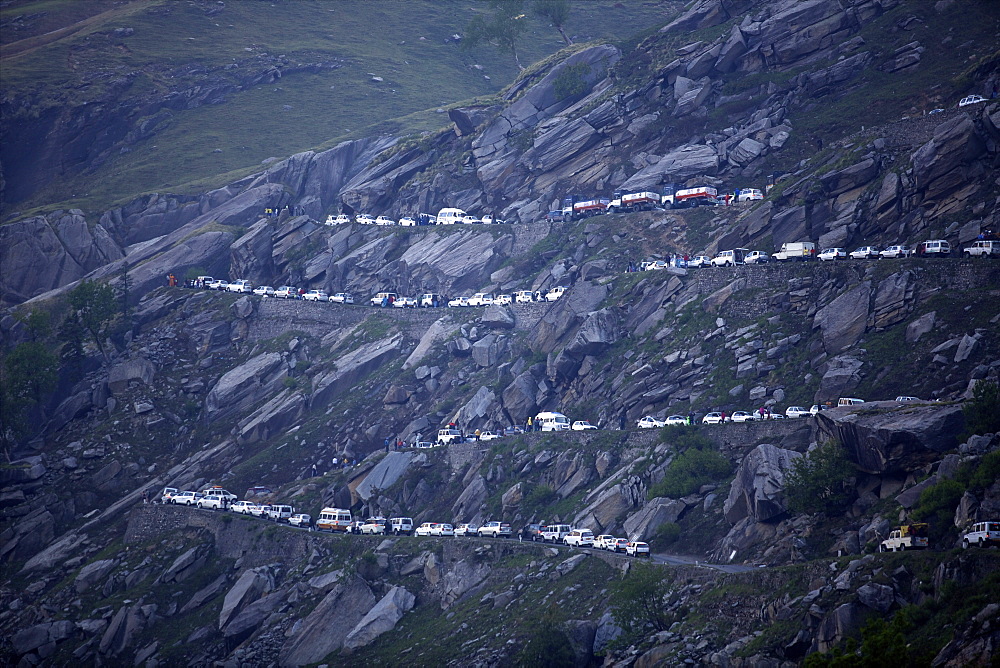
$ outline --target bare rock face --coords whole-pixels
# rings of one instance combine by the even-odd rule
[[[223,629],[232,621],[239,612],[274,588],[274,579],[268,566],[246,570],[226,594],[224,600],[222,608],[219,614],[219,628]]]
[[[404,475],[411,465],[426,461],[426,456],[408,452],[393,451],[388,453],[368,474],[356,489],[357,493],[364,501],[368,501],[377,491],[389,489],[398,479]]]
[[[136,358],[116,365],[110,370],[108,380],[108,389],[113,394],[118,394],[127,389],[130,383],[134,381],[149,385],[155,374],[155,367],[149,360],[142,358]]]
[[[854,345],[864,333],[867,325],[871,284],[867,281],[843,293],[816,313],[813,326],[821,329],[825,348],[829,353],[834,354]]]
[[[874,474],[907,472],[939,459],[943,453],[958,446],[957,436],[962,430],[963,419],[961,405],[938,405],[916,406],[905,411],[892,410],[896,404],[880,406],[880,402],[871,402],[856,407],[823,411],[816,417],[821,440],[832,438],[843,444],[852,462],[863,471]]]
[[[282,649],[279,658],[279,664],[284,667],[292,667],[317,663],[329,654],[342,647],[347,636],[375,604],[376,600],[367,584],[359,576],[353,576],[330,591],[303,621],[299,631],[288,640]]]
[[[922,146],[911,156],[914,178],[917,188],[923,191],[925,201],[936,201],[967,185],[976,159],[982,156],[986,150],[985,144],[977,132],[971,118],[966,114],[960,114],[944,122],[936,128],[933,139]]]
[[[0,274],[0,306],[10,306],[81,278],[94,269],[123,257],[124,253],[105,228],[99,224],[89,227],[82,211],[74,209],[68,212],[60,211],[0,226],[0,264],[4,269]]]
[[[346,637],[344,641],[345,649],[352,650],[369,644],[382,634],[392,630],[405,613],[412,609],[415,603],[415,596],[404,588],[396,586],[391,589],[357,624]]]
[[[783,514],[786,510],[783,495],[785,473],[796,459],[802,456],[799,452],[782,449],[769,444],[763,444],[758,446],[746,456],[738,469],[729,494],[724,506],[724,510],[727,521],[734,524],[746,518],[759,522],[765,522]]]
[[[241,412],[262,399],[275,393],[286,374],[286,364],[281,354],[273,352],[260,354],[223,375],[209,393],[206,400],[206,410],[211,419],[218,419],[237,412]]]

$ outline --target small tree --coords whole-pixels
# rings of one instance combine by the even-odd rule
[[[557,30],[566,44],[571,46],[572,42],[565,32],[564,26],[568,18],[570,10],[570,6],[568,0],[535,0],[534,7],[535,14],[551,23],[553,27]]]
[[[633,563],[627,575],[621,580],[615,583],[610,599],[612,614],[616,622],[623,630],[625,642],[631,642],[650,633],[667,630],[675,620],[675,615],[667,610],[667,599],[671,591],[671,582],[667,577],[667,571],[645,564]]]
[[[106,333],[108,325],[119,309],[113,289],[107,284],[84,280],[69,293],[69,301],[72,308],[79,319],[80,325],[90,334],[101,353],[105,353],[102,340]]]
[[[524,0],[490,0],[491,11],[490,15],[479,15],[473,18],[466,27],[462,48],[469,51],[482,44],[489,44],[501,52],[512,56],[519,70],[524,69],[519,60],[517,52],[517,42],[527,28],[527,18],[524,12]]]
[[[0,370],[0,441],[8,458],[13,445],[32,433],[31,412],[55,388],[58,378],[59,360],[43,342],[29,341],[18,345],[7,355]]]
[[[838,513],[853,500],[854,468],[848,460],[842,447],[836,442],[829,441],[802,457],[797,459],[785,476],[785,493],[789,508],[796,512],[804,513],[825,512],[831,515]]]
[[[576,664],[574,653],[566,635],[556,622],[551,612],[547,612],[541,621],[534,629],[518,658],[517,665],[535,668],[570,668]]]

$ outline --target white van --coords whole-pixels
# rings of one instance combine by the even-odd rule
[[[534,293],[529,290],[522,290],[514,292],[514,299],[515,303],[532,303],[534,300]]]
[[[346,532],[352,523],[352,517],[349,510],[327,507],[322,510],[316,523],[316,527],[319,531],[342,532]]]
[[[838,407],[845,407],[857,405],[865,403],[863,399],[855,398],[843,397],[838,399]]]
[[[568,418],[563,414],[556,412],[541,412],[534,417],[534,424],[537,425],[540,431],[562,431],[571,429],[571,424]]]
[[[463,210],[455,208],[443,208],[437,213],[436,222],[439,225],[452,225],[458,223],[462,223],[467,213]]]
[[[276,522],[286,521],[291,517],[295,510],[289,505],[271,505],[266,513],[266,518]]]

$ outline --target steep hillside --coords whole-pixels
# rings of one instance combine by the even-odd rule
[[[487,47],[463,52],[458,38],[474,15],[487,10],[458,2],[241,2],[137,0],[87,4],[86,16],[77,2],[17,0],[0,8],[4,29],[0,55],[4,61],[0,134],[4,214],[53,204],[96,212],[146,192],[196,193],[232,181],[234,171],[248,173],[269,159],[378,133],[405,134],[441,127],[441,112],[458,101],[495,95],[518,74],[513,59]],[[679,2],[599,1],[572,7],[564,28],[575,41],[623,39],[652,22],[661,23]],[[518,43],[524,63],[531,63],[564,47],[559,34],[540,19],[528,18],[529,27]]]
[[[967,525],[1000,516],[998,411],[1000,267],[995,258],[961,257],[963,246],[998,229],[1000,106],[993,99],[957,109],[955,97],[996,87],[996,4],[818,0],[771,2],[699,0],[636,44],[587,43],[533,67],[496,99],[449,109],[449,127],[415,136],[368,136],[292,155],[210,190],[145,195],[101,212],[54,209],[0,227],[4,372],[0,620],[5,663],[261,664],[518,665],[781,665],[827,661],[839,651],[919,665],[989,665],[997,644],[997,550],[961,550]],[[142,503],[168,487],[198,490],[215,483],[238,493],[265,485],[265,499],[317,517],[325,506],[431,522],[563,523],[650,543],[650,567],[624,554],[478,538],[325,536],[226,512]],[[631,271],[639,262],[746,247],[772,252],[786,242],[811,241],[822,247],[913,243],[936,238],[951,241],[952,257],[786,263]],[[544,217],[564,195],[591,197],[668,185],[770,188],[765,200],[732,206],[661,209],[552,222]],[[460,308],[369,307],[376,292],[437,293],[445,300],[478,292],[544,291],[568,287],[556,301]],[[596,424],[600,430],[507,434],[495,440],[416,448],[446,426],[499,433],[547,409]],[[183,287],[184,279],[204,275],[354,294],[357,305],[288,300]],[[505,224],[407,227],[324,223],[335,212],[410,215],[451,206],[507,219]],[[928,521],[931,550],[882,555],[878,547],[896,525]],[[815,405],[816,416],[700,425],[707,412],[768,411]],[[693,416],[695,425],[640,429],[641,417]],[[161,11],[163,3],[127,3],[106,11]],[[842,397],[862,397],[864,405],[818,410]],[[196,2],[170,11],[212,11]]]

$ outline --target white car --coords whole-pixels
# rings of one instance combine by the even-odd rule
[[[228,287],[228,282],[222,279],[217,279],[207,283],[206,282],[205,287],[210,290],[225,291]]]
[[[417,226],[417,221],[413,218],[409,216],[405,216],[399,220],[398,223],[401,226]]]
[[[231,512],[242,514],[252,514],[251,509],[257,505],[252,502],[244,500],[234,502],[229,508]]]
[[[765,199],[763,193],[758,189],[739,189],[739,194],[737,198],[737,202],[758,201]]]
[[[589,529],[575,529],[563,538],[563,543],[568,546],[587,547],[594,547],[594,535]]]
[[[495,297],[492,304],[499,305],[509,305],[513,303],[513,299],[511,295],[507,294],[500,294]]]
[[[659,428],[664,427],[666,423],[651,416],[645,416],[637,421],[637,426],[640,428]]]
[[[431,535],[440,536],[448,536],[455,537],[455,532],[453,526],[447,523],[438,523],[431,529]]]
[[[599,535],[594,539],[593,546],[596,549],[607,549],[606,544],[617,539],[612,535],[605,534],[603,535]]]
[[[379,215],[375,220],[375,225],[384,226],[394,226],[397,224],[396,221],[389,217],[384,215]]]
[[[333,294],[329,298],[330,303],[354,304],[354,299],[351,293],[341,292]]]
[[[958,104],[958,107],[963,107],[987,101],[984,97],[974,94],[962,98]]]
[[[387,530],[387,519],[380,517],[367,519],[364,524],[361,525],[360,530],[360,534],[379,534],[384,535]]]
[[[281,286],[275,290],[273,296],[277,298],[292,299],[296,298],[298,291],[297,287],[291,286]]]
[[[534,301],[533,292],[527,290],[516,291],[514,297],[515,303],[531,303]]]
[[[324,301],[324,302],[329,300],[329,295],[325,292],[321,290],[309,290],[303,295],[302,299],[306,301]]]
[[[349,215],[341,213],[333,220],[334,224],[350,224],[351,220]]]
[[[432,532],[437,523],[427,522],[420,525],[415,531],[415,536],[428,536],[432,535]]]
[[[209,494],[197,500],[195,505],[199,508],[206,509],[213,509],[220,510],[225,508],[227,500],[221,496],[213,494]]]
[[[885,258],[889,259],[900,258],[904,258],[913,255],[913,249],[905,245],[893,245],[879,252],[878,256],[881,259]]]
[[[710,412],[704,416],[702,420],[702,424],[721,424],[730,420],[730,417],[723,418],[722,412]]]
[[[868,259],[877,258],[879,254],[878,248],[871,246],[863,246],[849,253],[849,256],[854,259]]]
[[[169,487],[165,487],[161,493],[160,502],[165,504],[170,502],[173,496],[179,492],[176,488]]]
[[[456,537],[461,536],[474,536],[477,534],[479,527],[475,524],[462,523],[458,525],[458,527],[454,529],[454,534]]]
[[[770,262],[770,257],[766,252],[760,251],[751,251],[744,256],[744,264],[764,264]]]
[[[271,509],[271,505],[261,505],[255,504],[249,508],[249,512],[252,516],[257,517],[265,517],[269,513]]]
[[[417,308],[417,302],[416,298],[410,297],[400,297],[395,299],[393,303],[393,308]]]
[[[557,300],[564,294],[567,289],[565,286],[557,286],[548,291],[544,296],[544,300],[548,302],[552,302]]]
[[[571,430],[577,431],[594,430],[599,429],[594,425],[585,420],[581,420],[572,423]]]
[[[605,543],[605,549],[616,553],[621,552],[625,552],[629,542],[627,538],[616,538],[611,541]]]
[[[695,255],[697,256],[690,257],[687,263],[687,267],[692,268],[697,268],[706,267],[711,265],[711,258],[705,255]]]
[[[846,253],[843,248],[829,248],[821,251],[817,256],[820,261],[833,261],[846,258]]]
[[[460,222],[463,224],[478,224],[482,223],[482,220],[472,215],[467,215],[462,218]]]
[[[465,297],[459,297],[448,301],[448,307],[465,307],[469,306],[469,300]]]
[[[467,299],[468,306],[484,306],[493,304],[494,300],[494,297],[492,293],[477,293]]]
[[[896,402],[902,403],[917,402],[922,401],[918,397],[912,396],[897,396],[895,399]]]
[[[636,541],[627,543],[625,550],[626,554],[630,556],[649,556],[650,553],[648,543]]]
[[[815,404],[811,406],[810,411],[809,411],[811,415],[815,415],[819,414],[822,410],[827,410],[829,407],[824,404]]]
[[[984,547],[1000,546],[1000,522],[994,521],[981,521],[972,525],[963,536],[962,547],[966,549],[972,546]]]
[[[665,423],[666,426],[680,426],[689,424],[689,420],[686,416],[676,415],[671,415],[666,418]]]
[[[244,279],[239,279],[239,280],[229,283],[226,289],[230,292],[243,293],[251,293],[253,289],[252,283],[248,280]]]
[[[501,435],[490,431],[481,431],[479,435],[479,441],[489,441],[501,438]]]
[[[510,525],[507,523],[496,521],[491,521],[478,528],[477,534],[479,537],[490,536],[496,538],[505,537],[509,537],[513,534]]]
[[[288,518],[288,524],[302,528],[307,528],[311,526],[311,516],[308,514],[294,514]]]
[[[375,223],[375,219],[371,216],[367,214],[358,214],[355,218],[355,223],[362,224],[371,225]]]
[[[262,297],[273,297],[275,293],[273,286],[264,286],[259,286],[253,290],[253,293]]]
[[[809,417],[811,414],[810,410],[800,406],[791,406],[787,408],[785,414],[787,418],[792,418]]]
[[[746,411],[734,411],[731,416],[731,422],[742,422],[753,421],[757,419],[755,414]]]
[[[198,501],[202,496],[200,493],[188,490],[177,493],[172,496],[170,500],[171,503],[177,505],[196,505]]]

